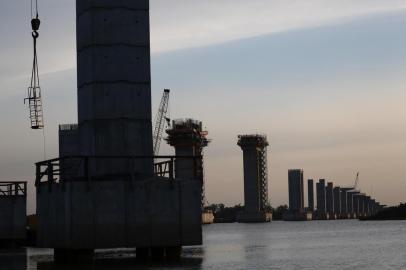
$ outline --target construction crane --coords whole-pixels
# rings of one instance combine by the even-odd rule
[[[168,114],[169,100],[169,96],[170,90],[168,89],[164,89],[164,91],[156,117],[154,130],[153,137],[153,151],[154,155],[158,155],[162,138],[163,133],[165,126],[165,121],[167,126],[170,126],[170,119]]]
[[[356,190],[358,188],[359,182],[359,172],[357,172],[354,185],[352,188],[354,190]]]
[[[38,13],[38,0],[31,0],[31,21],[33,44],[33,65],[32,69],[30,85],[28,88],[27,98],[24,99],[24,104],[27,101],[29,109],[29,114],[31,129],[43,129],[44,125],[43,116],[42,104],[41,89],[39,81],[38,63],[37,56],[37,39],[39,35],[38,31],[40,26],[40,21]]]

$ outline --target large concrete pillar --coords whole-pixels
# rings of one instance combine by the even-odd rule
[[[331,219],[334,219],[335,214],[334,213],[334,199],[333,188],[333,184],[334,183],[331,182],[327,183],[326,192],[326,210],[329,215],[330,220]]]
[[[316,184],[317,194],[317,214],[319,219],[325,219],[326,217],[326,188],[325,181],[324,179],[320,179],[318,183]]]
[[[370,196],[366,196],[365,199],[365,205],[364,203],[365,210],[365,214],[366,216],[370,216],[371,215],[370,206],[370,202],[371,198]]]
[[[81,153],[85,155],[108,156],[152,156],[151,97],[149,9],[149,0],[77,0],[77,39],[78,113]],[[93,174],[133,173],[133,172],[151,175],[153,171],[153,159],[140,159],[133,163],[127,160],[99,160],[93,164]]]
[[[370,201],[371,207],[370,207],[371,209],[371,215],[375,215],[376,213],[376,203],[375,199],[371,199],[371,203]]]
[[[341,211],[341,218],[348,218],[347,205],[347,191],[345,189],[341,189],[341,205],[340,209],[341,207],[340,213]]]
[[[268,203],[268,184],[267,161],[267,147],[269,144],[265,135],[240,135],[238,138],[238,144],[241,148],[243,152],[244,185],[244,213],[238,218],[240,222],[254,222],[269,221],[269,219],[266,215]]]
[[[289,210],[295,212],[299,213],[303,213],[304,211],[304,200],[303,179],[303,170],[299,169],[293,169],[288,171],[288,178],[289,200]]]
[[[341,190],[340,187],[334,187],[333,191],[334,201],[334,212],[337,218],[339,218],[341,214],[341,198],[340,194]]]
[[[359,192],[355,191],[348,191],[347,200],[347,207],[349,214],[351,218],[357,218],[358,214],[358,201],[357,194],[359,194]]]
[[[167,140],[168,143],[175,148],[176,157],[184,156],[185,157],[198,157],[203,155],[203,149],[208,145],[209,141],[207,137],[208,132],[203,130],[202,122],[194,119],[180,119],[172,121],[172,127],[166,131],[168,135]],[[182,158],[177,158],[175,166],[176,177],[183,179],[194,179],[199,177],[199,173],[203,173],[203,168],[202,159]]]
[[[358,197],[359,206],[358,204],[359,210],[359,215],[360,217],[364,217],[365,215],[365,195],[361,194]]]
[[[312,212],[314,211],[314,183],[313,179],[309,179],[308,182],[308,210]]]
[[[359,218],[359,196],[358,194],[354,194],[353,199],[353,208],[354,218]]]
[[[347,211],[349,218],[353,218],[353,193],[348,191],[347,194]]]

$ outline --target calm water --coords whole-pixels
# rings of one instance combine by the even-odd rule
[[[164,269],[217,270],[260,269],[402,269],[406,269],[406,221],[377,222],[337,221],[315,221],[311,222],[275,222],[268,224],[215,224],[204,227],[204,247],[184,248],[182,262],[168,265],[159,264],[141,265],[135,261],[131,250],[119,251],[102,251],[97,253],[98,258],[93,266],[81,267],[65,267],[55,266],[52,262],[52,253],[48,250],[29,249],[26,253],[19,254],[0,254],[0,269],[21,270],[32,269],[45,270],[76,269],[91,270]]]

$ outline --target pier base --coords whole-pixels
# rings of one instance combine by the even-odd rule
[[[181,256],[182,247],[180,246],[175,246],[171,247],[155,247],[147,248],[149,247],[137,248],[136,251],[136,256],[137,260],[144,261],[150,260],[155,261],[169,260],[170,261],[176,261],[180,260]]]
[[[90,263],[93,261],[94,255],[94,250],[92,249],[71,250],[67,249],[54,249],[54,259],[55,263],[60,264],[77,264]]]
[[[168,260],[175,261],[180,260],[181,257],[182,247],[178,246],[174,247],[167,247],[165,248],[166,254],[166,259]]]
[[[259,223],[268,222],[272,221],[272,213],[268,212],[251,212],[243,211],[237,215],[237,222],[242,223]]]
[[[312,219],[313,213],[311,212],[293,212],[289,211],[283,215],[283,220],[286,221],[311,221]]]

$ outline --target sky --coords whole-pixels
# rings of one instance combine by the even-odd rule
[[[242,153],[236,144],[238,134],[257,133],[266,134],[270,143],[268,157],[270,202],[274,206],[287,203],[287,170],[302,167],[306,179],[324,178],[342,186],[353,185],[356,173],[360,171],[360,189],[390,206],[405,200],[406,183],[403,170],[406,159],[406,110],[404,104],[406,96],[406,36],[406,1],[394,0],[249,0],[151,0],[152,95],[154,116],[164,88],[171,88],[170,114],[172,118],[192,117],[203,121],[212,141],[205,151],[206,196],[209,203],[224,203],[228,205],[243,203],[243,184]],[[28,212],[36,210],[33,183],[35,170],[34,163],[44,159],[42,132],[29,130],[28,111],[23,103],[30,76],[32,56],[32,41],[30,31],[30,1],[1,1],[0,6],[0,80],[2,88],[0,123],[0,180],[27,180],[30,184]],[[77,122],[75,18],[75,0],[39,0],[41,24],[39,43],[39,57],[41,84],[44,98],[46,158],[58,157],[57,124]],[[169,147],[164,146],[161,153],[173,153]]]

